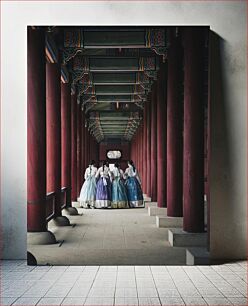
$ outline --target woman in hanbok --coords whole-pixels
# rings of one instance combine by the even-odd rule
[[[105,161],[104,161],[101,166],[98,170],[96,174],[97,184],[96,193],[96,197],[95,208],[106,208],[111,207],[111,183],[110,179],[111,177],[111,173],[108,166],[107,166]]]
[[[112,200],[111,207],[114,208],[127,208],[129,207],[128,202],[128,200],[125,186],[123,181],[123,177],[124,173],[123,172],[120,168],[120,165],[117,163],[116,162],[112,171]]]
[[[95,166],[95,162],[96,161],[92,160],[89,166],[86,170],[84,175],[85,181],[81,189],[80,195],[79,198],[80,206],[86,208],[93,208],[95,207],[96,187],[96,177],[97,169]]]
[[[137,170],[132,160],[128,162],[128,167],[125,171],[124,177],[126,178],[126,182],[125,183],[127,191],[127,195],[130,207],[144,207],[143,195],[140,178]]]

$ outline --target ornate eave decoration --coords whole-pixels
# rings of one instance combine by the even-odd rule
[[[158,69],[157,64],[156,57],[140,57],[139,60],[139,71],[148,71],[153,70],[151,71]]]
[[[148,77],[152,79],[157,80],[157,71],[145,71],[145,73]]]
[[[147,93],[145,88],[140,84],[135,84],[134,87],[134,91],[133,93],[140,96],[142,95],[146,95]]]
[[[143,102],[147,100],[145,99],[147,99],[145,94],[135,94],[135,96],[134,94],[131,102],[136,102],[134,103],[139,102]]]
[[[89,66],[89,58],[84,56],[77,56],[73,58],[73,70],[81,71],[83,70],[84,72],[88,72],[90,71]]]
[[[83,53],[83,49],[79,48],[62,48],[62,60],[63,64],[66,64],[67,63],[78,54]]]
[[[150,83],[150,79],[146,74],[141,72],[137,72],[136,75],[136,82],[142,84],[148,84]]]
[[[136,105],[143,110],[144,108],[144,102],[142,101],[140,102],[135,102],[135,106]]]
[[[77,28],[67,28],[64,32],[64,47],[67,48],[83,48],[84,44],[83,43],[83,29]]]
[[[90,86],[92,85],[85,83],[81,83],[77,85],[78,91],[78,96],[93,94],[94,94],[94,90],[93,87]],[[91,87],[92,90],[91,91],[89,90]]]
[[[152,49],[157,55],[159,55],[163,56],[163,62],[165,62],[165,60],[167,57],[168,46],[167,45],[167,40],[166,29],[164,28],[150,28],[146,30],[146,45],[147,47]]]
[[[87,73],[83,71],[77,71],[71,70],[72,79],[72,83],[75,84],[86,76],[84,75],[87,75]]]

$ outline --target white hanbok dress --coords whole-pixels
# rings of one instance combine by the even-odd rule
[[[94,207],[95,207],[96,191],[96,178],[97,168],[94,166],[90,165],[86,170],[84,175],[85,181],[81,189],[80,195],[79,198],[80,206],[85,208]]]

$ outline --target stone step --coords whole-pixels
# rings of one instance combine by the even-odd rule
[[[207,233],[190,233],[186,232],[179,228],[175,228],[173,229],[169,229],[168,232],[168,239],[171,246],[182,247],[206,247],[207,245]]]
[[[159,228],[182,228],[183,224],[183,218],[181,217],[176,217],[158,216],[157,214],[156,219],[156,226]]]
[[[206,248],[196,247],[198,248],[188,248],[186,251],[186,264],[189,265],[209,265],[210,263],[210,255]]]
[[[145,208],[152,207],[157,207],[157,202],[145,202]]]
[[[146,197],[148,196],[144,197],[144,202],[151,202],[151,197]]]
[[[149,207],[148,205],[148,215],[151,216],[167,216],[167,208],[155,207]]]

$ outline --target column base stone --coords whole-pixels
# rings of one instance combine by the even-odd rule
[[[168,239],[171,246],[182,247],[206,247],[207,245],[207,233],[192,233],[186,232],[179,228],[175,228],[173,229],[169,229],[168,232]]]
[[[210,259],[209,252],[205,249],[207,248],[188,248],[186,251],[186,264],[189,265],[209,265],[210,263]]]
[[[152,207],[157,207],[158,203],[157,205],[157,202],[145,202],[145,208]]]
[[[46,232],[28,232],[27,235],[27,244],[30,245],[40,245],[53,244],[57,243],[55,236],[52,232],[48,231],[44,231]]]
[[[160,216],[156,216],[156,226],[159,228],[168,228],[166,227],[173,228],[182,228],[183,224],[183,217],[176,217]]]
[[[64,215],[75,216],[73,215],[78,215],[78,210],[74,207],[67,207],[63,209],[62,212]]]
[[[151,216],[167,216],[167,208],[157,207],[149,207],[148,205],[148,215]]]
[[[56,217],[49,222],[49,225],[56,226],[70,226],[70,222],[68,218],[65,216],[58,216]]]

